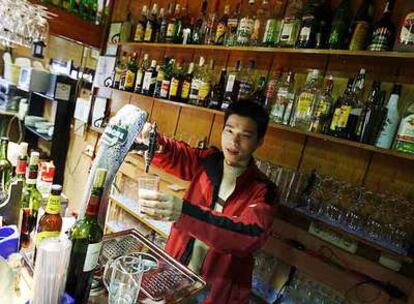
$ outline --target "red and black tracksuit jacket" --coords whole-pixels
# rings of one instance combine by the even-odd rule
[[[253,253],[263,245],[268,235],[276,209],[276,186],[255,166],[253,159],[246,170],[237,179],[235,189],[225,202],[224,208],[222,213],[213,210],[215,204],[218,199],[218,195],[223,173],[223,153],[214,148],[204,150],[193,148],[182,142],[178,142],[161,136],[158,140],[163,147],[163,152],[156,154],[153,160],[153,164],[182,179],[191,181],[190,187],[185,194],[181,216],[173,225],[165,250],[174,258],[187,265],[192,254],[195,239],[199,239],[208,245],[209,249],[201,268],[201,275],[206,281],[211,289],[206,303],[221,304],[238,304],[249,303],[253,266]]]

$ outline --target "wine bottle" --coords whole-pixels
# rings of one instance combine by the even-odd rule
[[[12,166],[10,162],[7,157],[8,146],[9,140],[7,137],[2,137],[0,141],[0,204],[7,197],[8,185],[11,178],[12,170]]]
[[[142,7],[141,16],[136,25],[134,36],[133,40],[136,42],[142,42],[144,38],[146,23],[147,23],[148,7],[145,5]]]
[[[124,90],[131,92],[134,91],[135,84],[137,72],[138,71],[137,54],[134,52],[129,62],[128,63],[125,78]]]
[[[223,100],[225,83],[226,75],[227,71],[223,68],[221,71],[220,77],[218,83],[214,85],[213,89],[211,91],[209,98],[208,107],[214,109],[220,109]]]
[[[373,51],[388,51],[392,49],[394,43],[395,35],[395,27],[393,23],[391,18],[394,5],[394,0],[387,0],[383,16],[374,26],[371,39],[368,50]]]
[[[180,99],[179,97],[180,102],[184,103],[188,103],[190,95],[191,85],[193,77],[194,65],[194,64],[192,61],[189,65],[186,75],[184,75],[180,90]]]
[[[231,103],[236,100],[238,94],[239,84],[239,77],[241,69],[241,62],[239,59],[236,63],[234,70],[229,72],[227,77],[225,90],[224,94],[224,98],[223,102],[221,106],[221,110],[226,110]]]
[[[145,71],[143,79],[142,90],[141,94],[142,93],[143,95],[152,96],[154,92],[154,90],[156,79],[157,73],[156,68],[156,64],[157,64],[156,60],[151,60],[151,65],[149,69]]]
[[[158,8],[158,4],[154,2],[151,12],[151,16],[148,18],[145,31],[144,38],[144,42],[154,42],[156,37],[157,32],[159,32],[159,24],[157,18]]]
[[[351,21],[352,16],[352,12],[350,0],[343,0],[340,4],[336,10],[335,16],[333,21],[332,26],[331,32],[329,38],[329,48],[334,49],[343,49],[345,45],[346,37]]]
[[[202,44],[202,41],[203,43],[207,24],[207,12],[208,2],[205,0],[203,0],[201,7],[201,11],[199,16],[195,22],[193,29],[192,34],[191,40],[193,44]]]
[[[94,272],[99,256],[102,245],[103,231],[99,225],[97,220],[97,216],[107,174],[107,170],[98,168],[96,172],[86,211],[85,216],[77,221],[71,229],[69,238],[72,242],[72,246],[67,277],[66,292],[73,297],[76,304],[86,304],[88,300]]]

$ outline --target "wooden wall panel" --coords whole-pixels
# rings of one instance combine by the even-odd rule
[[[111,97],[110,104],[110,115],[112,116],[116,114],[123,106],[129,103],[130,103],[131,96],[132,95],[126,92],[118,91],[116,91],[114,90]]]
[[[136,94],[135,94],[131,97],[130,102],[131,104],[135,105],[143,110],[145,110],[149,115],[150,118],[154,101],[152,97],[145,96]]]
[[[273,162],[287,167],[297,169],[300,161],[304,143],[305,141],[305,136],[298,134],[292,133],[277,129],[269,128],[267,132],[263,146],[258,149],[255,156],[259,158],[269,160]]]
[[[304,152],[300,169],[305,172],[309,172],[314,169],[317,169],[321,174],[326,175],[333,176],[346,181],[358,184],[362,183],[368,164],[371,152],[352,147],[347,146],[340,144],[329,142],[314,138],[308,138]]]
[[[221,148],[221,134],[223,129],[224,119],[224,115],[219,115],[215,114],[214,119],[209,139],[209,144],[210,146],[214,146],[218,148]]]
[[[409,160],[390,157],[385,155],[375,154],[373,157],[371,165],[368,171],[365,184],[370,189],[380,192],[389,191],[394,193],[403,194],[405,193],[414,198],[414,162]]]
[[[214,114],[207,112],[199,111],[195,109],[183,107],[180,112],[179,119],[177,127],[175,134],[175,138],[185,141],[192,146],[196,146],[198,142],[208,138],[213,124],[214,118]]]
[[[180,107],[175,105],[159,102],[154,102],[151,115],[151,121],[155,121],[157,124],[161,133],[169,137],[173,137],[175,133],[178,121],[180,111]]]

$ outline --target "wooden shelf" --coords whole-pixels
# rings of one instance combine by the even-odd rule
[[[31,92],[34,94],[47,100],[53,101],[56,100],[52,97],[48,95],[38,92]]]
[[[14,116],[18,114],[17,112],[14,112],[3,110],[0,109],[0,115],[3,116]]]
[[[308,137],[315,138],[325,141],[336,143],[348,146],[357,148],[363,150],[390,156],[402,159],[414,160],[414,154],[400,152],[388,149],[381,149],[374,146],[369,145],[357,142],[328,135],[306,131],[288,126],[274,123],[270,123],[269,127],[275,129],[281,130],[306,136]],[[153,101],[179,106],[179,107],[196,109],[200,111],[212,113],[218,115],[224,115],[224,112],[194,105],[176,102],[164,99],[157,98],[153,97]],[[131,95],[139,95],[144,96],[148,98],[148,96],[143,95],[135,93],[128,92],[116,89],[104,88],[106,90],[111,90]]]
[[[48,142],[51,142],[52,141],[52,137],[45,134],[39,133],[35,128],[27,126],[25,126],[25,128],[38,137]]]
[[[384,52],[362,51],[337,50],[329,49],[309,49],[287,48],[263,47],[248,47],[234,46],[230,47],[228,46],[206,45],[193,45],[191,44],[187,45],[166,43],[153,43],[131,42],[119,43],[123,46],[138,47],[167,48],[165,49],[192,49],[197,50],[230,51],[264,53],[298,54],[328,55],[339,56],[366,57],[386,58],[407,59],[414,59],[414,53],[406,52]]]
[[[103,32],[103,27],[84,20],[78,16],[58,7],[36,0],[29,0],[31,3],[46,7],[50,13],[58,15],[48,20],[49,24],[49,30],[50,34],[63,37],[96,48],[100,48],[104,40]]]

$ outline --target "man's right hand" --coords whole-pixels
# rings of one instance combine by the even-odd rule
[[[148,145],[149,141],[150,132],[152,124],[150,122],[146,122],[143,127],[142,131],[138,134],[135,140],[136,142],[141,143]]]

